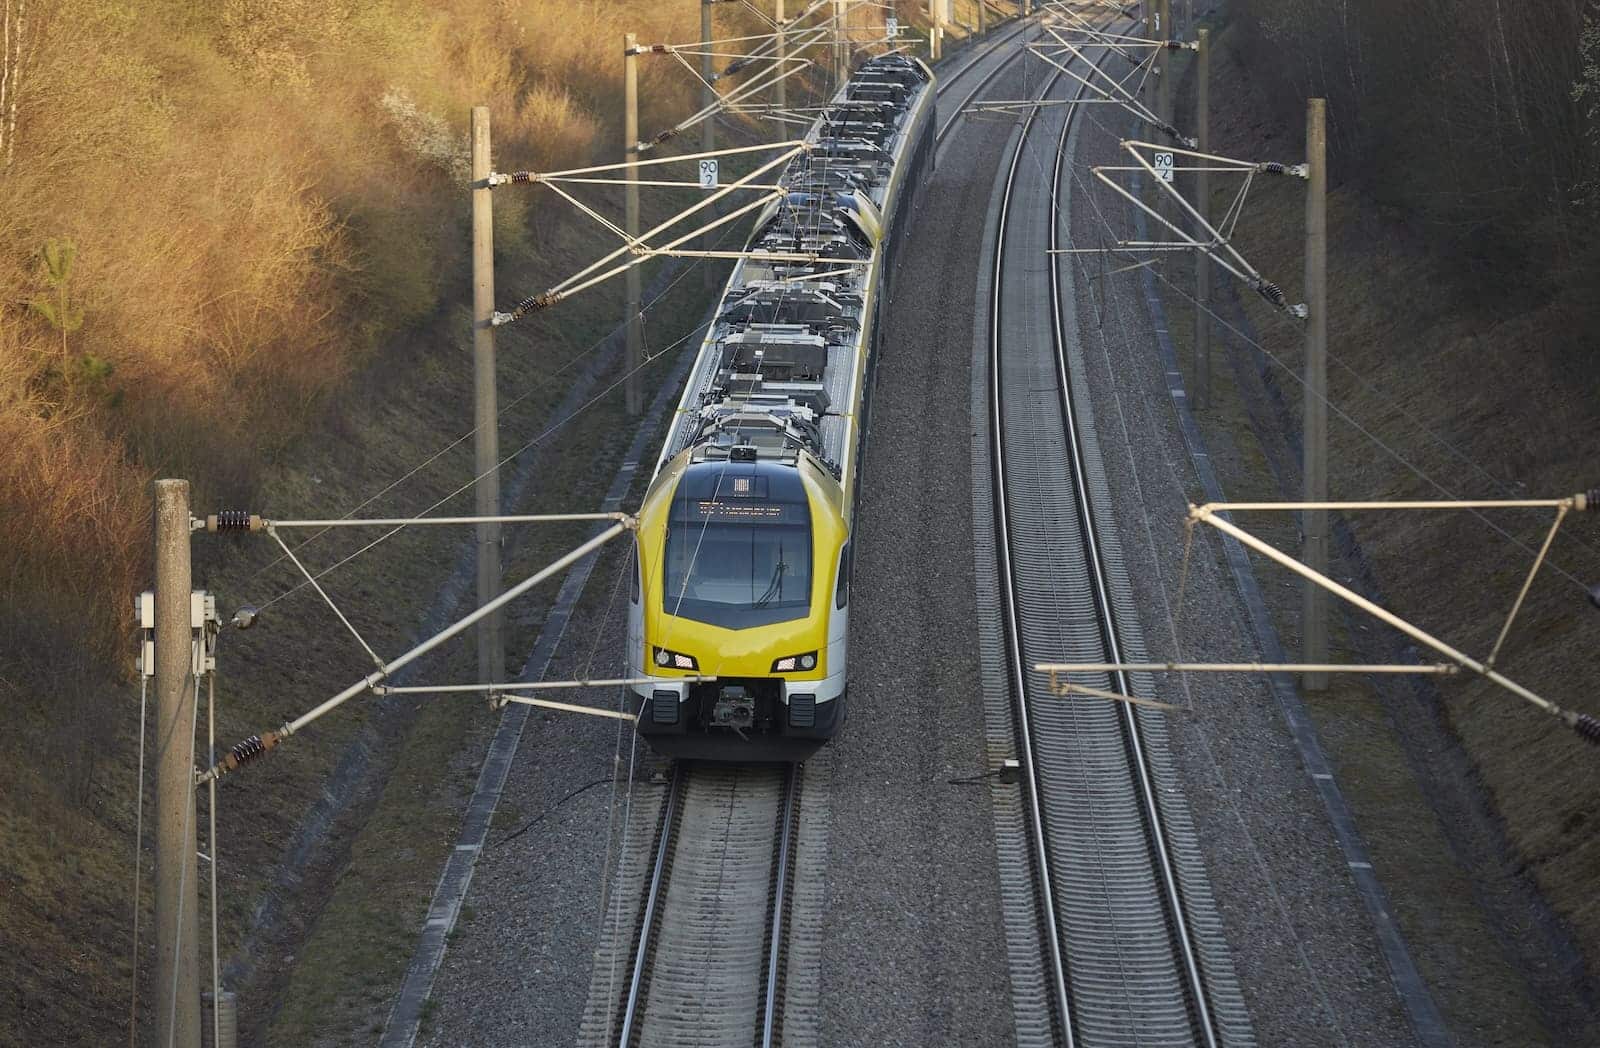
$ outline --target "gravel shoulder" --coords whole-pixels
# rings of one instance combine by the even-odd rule
[[[822,755],[832,780],[827,910],[822,953],[822,1041],[828,1045],[1012,1044],[1013,1026],[988,789],[978,777],[986,770],[971,552],[971,480],[966,454],[974,424],[969,405],[973,295],[987,206],[1010,121],[966,120],[950,134],[906,245],[887,317],[863,476],[852,634],[852,680],[848,728]],[[997,96],[1021,89],[1021,73],[1007,73],[992,87]]]

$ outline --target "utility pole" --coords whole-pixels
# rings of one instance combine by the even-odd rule
[[[1158,102],[1157,113],[1166,126],[1173,125],[1173,88],[1172,63],[1169,52],[1164,48],[1156,49],[1156,62],[1159,70],[1158,79]],[[1171,16],[1171,0],[1157,0],[1155,19],[1155,39],[1165,41],[1173,38]]]
[[[977,32],[980,37],[986,34],[987,30],[986,23],[986,14],[987,0],[979,0],[977,7]]]
[[[835,91],[842,86],[848,77],[848,43],[846,35],[846,0],[833,0],[834,52]]]
[[[713,11],[712,0],[701,0],[701,75],[705,83],[702,94],[702,107],[711,107],[717,100],[717,93],[713,85],[713,79],[715,75],[713,58],[711,54],[713,37]],[[715,116],[710,114],[702,123],[702,151],[708,153],[716,149]],[[703,268],[705,286],[712,289],[717,283],[717,268],[708,258]],[[708,252],[714,248],[715,235],[708,231],[702,237],[702,249]],[[715,213],[716,207],[714,203],[709,210]]]
[[[775,0],[776,45],[777,71],[780,75],[785,71],[785,60],[787,56],[787,45],[785,19],[785,0]],[[786,79],[779,79],[775,85],[775,103],[780,110],[786,108]]]
[[[195,690],[192,685],[194,626],[191,595],[190,520],[189,483],[166,478],[155,483],[155,671],[157,700],[156,751],[156,895],[157,957],[155,990],[159,1045],[177,1048],[198,1048],[200,1043],[199,948],[194,779]]]
[[[1209,408],[1211,318],[1210,313],[1210,256],[1204,249],[1196,252],[1196,291],[1194,381],[1193,402],[1196,409]],[[1196,116],[1198,151],[1205,155],[1210,151],[1209,132],[1209,29],[1198,30],[1196,95]],[[1196,173],[1195,207],[1209,228],[1210,224],[1210,195],[1209,172],[1202,170]],[[1203,159],[1198,166],[1203,168],[1207,165]]]
[[[635,34],[627,33],[624,44],[624,125],[626,172],[625,201],[625,232],[631,241],[638,238],[640,211],[637,166],[639,149],[638,116],[637,44]],[[642,398],[638,370],[642,362],[642,293],[640,267],[634,264],[625,271],[626,289],[625,320],[626,333],[625,384],[626,411],[629,417],[636,417],[642,412]]]
[[[943,0],[929,0],[930,32],[930,60],[936,62],[940,60],[942,52],[943,8]]]
[[[1153,4],[1156,0],[1140,0],[1138,19],[1141,28],[1140,35],[1147,39],[1154,39],[1156,34],[1153,25]],[[1150,75],[1145,76],[1140,93],[1142,101],[1153,110],[1156,104],[1155,86],[1152,80],[1153,72],[1160,60],[1160,55],[1152,52]]]
[[[1304,501],[1325,502],[1328,498],[1327,469],[1327,385],[1326,362],[1327,313],[1326,258],[1326,99],[1314,98],[1307,101],[1307,145],[1308,185],[1305,272],[1308,312],[1305,347],[1305,389],[1303,415]],[[1329,660],[1327,595],[1321,587],[1307,582],[1304,591],[1303,616],[1304,658],[1307,663],[1326,664]],[[1326,510],[1306,510],[1303,517],[1304,539],[1303,561],[1313,571],[1327,574],[1329,554]],[[1306,673],[1302,682],[1308,691],[1326,690],[1327,674]]]
[[[501,513],[498,468],[498,420],[495,342],[493,322],[494,298],[492,189],[487,180],[492,171],[489,107],[475,106],[471,114],[471,136],[473,299],[475,406],[475,510],[480,517],[497,516]],[[499,523],[477,523],[477,595],[480,608],[499,595],[501,582],[501,535]],[[481,683],[501,683],[503,676],[504,656],[501,616],[496,612],[478,624],[478,672]]]
[[[1153,107],[1159,123],[1164,127],[1173,127],[1173,72],[1170,52],[1162,45],[1154,49],[1152,61],[1156,79],[1154,84],[1155,98]],[[1171,0],[1155,0],[1152,35],[1155,40],[1164,42],[1172,38],[1171,25]],[[1172,221],[1173,209],[1168,194],[1158,185],[1156,189],[1156,210],[1164,221]],[[1169,172],[1169,177],[1175,178],[1175,174]],[[1172,188],[1177,188],[1175,181]]]

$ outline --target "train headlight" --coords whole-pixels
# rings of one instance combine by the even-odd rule
[[[660,647],[653,647],[653,660],[657,666],[665,668],[673,668],[683,670],[698,671],[698,662],[693,656],[673,651]]]
[[[812,651],[800,654],[788,656],[775,660],[772,665],[771,672],[777,673],[784,672],[793,672],[797,670],[810,670],[815,668],[817,664],[817,651]]]

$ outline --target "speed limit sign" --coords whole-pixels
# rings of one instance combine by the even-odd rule
[[[718,159],[701,159],[699,163],[699,181],[701,188],[709,189],[718,187]]]
[[[1174,179],[1174,154],[1170,152],[1154,152],[1153,166],[1158,177],[1166,183],[1172,183]]]
[[[899,32],[899,27],[898,18],[894,16],[888,16],[885,20],[885,28],[886,36],[891,39],[897,37]]]

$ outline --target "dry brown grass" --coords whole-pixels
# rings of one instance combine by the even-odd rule
[[[126,895],[132,821],[133,723],[127,687],[112,683],[130,667],[129,597],[147,582],[150,478],[167,473],[193,479],[197,507],[250,504],[259,489],[306,492],[321,510],[342,512],[450,436],[436,419],[413,416],[399,447],[373,445],[342,409],[344,399],[384,397],[414,405],[416,388],[448,380],[458,346],[437,336],[465,296],[465,133],[470,105],[490,104],[499,167],[565,166],[615,154],[622,33],[683,41],[697,30],[697,8],[635,1],[462,0],[447,7],[416,0],[242,0],[130,5],[97,0],[29,4],[52,17],[30,23],[38,43],[20,99],[15,160],[0,169],[0,690],[14,729],[0,736],[0,847],[11,860],[0,874],[0,930],[25,947],[0,966],[0,1043],[98,1043],[111,1039],[126,980]],[[496,197],[497,247],[509,284],[570,260],[574,233],[540,197],[507,193]],[[258,839],[235,847],[234,936],[293,826],[293,807],[250,812]],[[67,290],[85,318],[66,338],[29,304],[47,289],[40,252],[50,239],[77,247]],[[663,62],[646,65],[646,128],[676,117],[693,97],[692,81]],[[317,490],[318,454],[344,441],[364,448],[360,494]],[[250,678],[250,717],[262,714],[262,696],[319,689],[274,667]],[[317,782],[340,735],[280,763],[285,781]],[[382,376],[396,389],[353,389],[353,375]],[[338,581],[359,595],[376,582],[348,572]],[[429,548],[415,560],[446,564],[448,552]],[[248,676],[235,652],[233,687]]]
[[[31,29],[37,46],[22,94],[15,161],[0,176],[0,576],[14,605],[62,591],[106,611],[92,625],[96,642],[114,646],[146,544],[142,486],[157,471],[193,476],[201,499],[242,499],[256,486],[262,453],[285,447],[316,420],[328,394],[386,339],[429,318],[457,287],[462,166],[466,108],[490,101],[498,154],[530,166],[589,159],[606,136],[625,27],[648,39],[685,38],[694,12],[643,3],[476,0],[443,11],[416,0],[234,0],[134,12],[103,0],[64,0]],[[86,317],[62,356],[59,332],[27,305],[42,289],[38,252],[50,237],[71,240],[78,249],[70,286]],[[663,63],[646,68],[647,121],[681,102],[689,87]],[[523,248],[528,198],[504,198],[499,208],[503,252]]]

